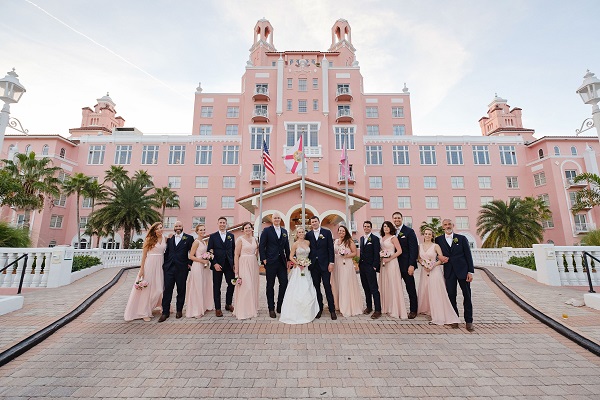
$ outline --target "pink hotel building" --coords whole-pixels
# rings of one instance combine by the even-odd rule
[[[116,115],[115,104],[108,95],[99,99],[94,108],[84,107],[81,127],[70,129],[68,138],[56,135],[6,136],[1,158],[9,157],[16,151],[34,151],[41,156],[49,157],[68,174],[81,172],[102,180],[110,165],[121,165],[130,172],[142,169],[152,174],[155,187],[169,186],[179,194],[180,208],[167,208],[164,226],[170,228],[180,219],[189,233],[197,223],[205,223],[209,231],[216,230],[218,216],[226,216],[233,228],[244,221],[258,219],[260,179],[264,183],[263,221],[268,222],[273,212],[279,211],[287,228],[294,229],[301,220],[300,178],[288,172],[282,161],[285,153],[302,134],[307,160],[306,210],[308,216],[318,215],[326,226],[334,226],[344,220],[345,212],[344,180],[340,173],[342,142],[347,139],[351,172],[349,202],[353,227],[358,226],[360,236],[362,220],[371,220],[376,229],[397,210],[404,213],[404,222],[417,228],[425,219],[450,217],[455,221],[457,231],[467,236],[475,248],[483,242],[476,232],[476,221],[481,205],[495,199],[530,196],[542,197],[553,211],[553,218],[546,222],[544,240],[563,246],[578,243],[584,233],[595,228],[599,215],[597,210],[588,210],[573,216],[570,211],[575,191],[583,186],[573,183],[573,177],[583,172],[598,173],[598,137],[565,136],[534,138],[534,130],[523,128],[520,108],[510,108],[506,100],[496,96],[488,106],[487,114],[479,120],[481,136],[414,136],[412,128],[410,94],[406,87],[399,93],[365,93],[348,21],[337,20],[331,30],[332,43],[328,51],[276,51],[273,42],[273,26],[265,19],[257,21],[240,93],[204,93],[199,86],[196,92],[191,135],[147,134],[124,126],[125,120]],[[35,247],[62,244],[77,245],[75,198],[62,196],[41,212],[32,214],[32,236]],[[260,175],[262,139],[268,143],[277,174]],[[19,211],[5,207],[0,217],[18,225],[24,220]],[[90,199],[84,199],[79,227],[84,229],[90,210]],[[122,235],[116,234],[116,243],[102,237],[101,247],[120,246]]]

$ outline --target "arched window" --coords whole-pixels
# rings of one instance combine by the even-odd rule
[[[11,144],[8,149],[8,151],[9,153],[13,151],[14,151],[14,150],[16,146],[13,144]]]
[[[577,150],[575,146],[572,146],[571,149],[571,154],[574,156],[578,155],[577,154]]]
[[[543,149],[539,149],[538,152],[539,158],[542,159],[544,158],[544,153]]]
[[[49,154],[49,146],[46,144],[45,144],[42,149],[42,155],[46,156],[47,155]]]
[[[65,154],[66,152],[65,148],[61,148],[59,156],[61,158],[65,158]]]
[[[558,146],[554,146],[554,152],[555,156],[559,156],[560,154],[560,150]]]
[[[27,154],[28,155],[31,151],[31,145],[27,145],[25,148],[25,154]]]

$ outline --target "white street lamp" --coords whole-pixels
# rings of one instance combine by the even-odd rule
[[[600,101],[600,80],[595,75],[595,74],[587,70],[583,83],[576,91],[580,96],[585,104],[592,105],[592,119],[589,118],[584,121],[581,128],[575,132],[578,134],[595,126],[599,136],[600,136],[600,108],[598,104]]]
[[[9,125],[10,115],[10,104],[18,102],[26,90],[22,84],[18,81],[18,76],[13,68],[4,78],[0,79],[0,99],[5,103],[0,112],[0,152],[2,148],[6,129]],[[16,122],[10,121],[12,128],[16,127]],[[28,133],[21,127],[22,129],[14,128],[24,133]],[[20,124],[20,121],[16,120]]]

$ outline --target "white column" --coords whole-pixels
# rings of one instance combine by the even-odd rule
[[[329,113],[329,108],[328,85],[328,73],[329,63],[326,57],[324,56],[321,63],[322,71],[322,75],[323,99],[322,104],[323,102],[323,114],[328,115]]]
[[[281,54],[277,62],[277,93],[276,114],[281,115],[283,111],[283,90],[284,68],[284,61]]]
[[[533,246],[538,282],[553,286],[561,286],[561,281],[555,252],[554,245],[550,244],[534,244]],[[561,259],[559,263],[563,263]]]
[[[3,143],[6,129],[8,126],[10,115],[10,108],[9,104],[4,104],[1,111],[0,112],[0,158],[5,158],[2,155]]]
[[[71,283],[71,273],[73,258],[73,249],[66,246],[57,246],[52,249],[52,256],[50,257],[49,264],[47,267],[48,275],[47,288],[64,286]]]

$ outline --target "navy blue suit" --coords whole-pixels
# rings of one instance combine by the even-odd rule
[[[186,283],[189,270],[189,266],[192,263],[188,256],[195,238],[183,232],[179,243],[175,246],[175,235],[168,239],[164,257],[163,269],[164,279],[164,287],[162,303],[162,314],[166,315],[170,315],[170,306],[175,285],[177,286],[176,310],[180,313],[183,309],[186,291]]]
[[[360,238],[359,257],[359,269],[361,281],[365,294],[367,309],[373,310],[372,304],[375,305],[374,311],[381,312],[381,308],[380,293],[378,287],[376,272],[379,272],[380,266],[380,239],[371,233],[368,240],[365,244],[364,236]]]
[[[465,236],[453,233],[453,239],[449,247],[444,235],[439,236],[434,240],[440,247],[444,256],[449,258],[448,262],[444,264],[444,275],[446,282],[446,288],[451,303],[458,316],[458,311],[456,299],[457,295],[457,282],[460,286],[463,294],[464,317],[466,323],[473,323],[473,311],[472,307],[470,283],[466,281],[467,273],[474,273],[474,266],[469,243]]]
[[[259,249],[260,260],[265,266],[267,282],[266,289],[266,294],[269,311],[275,310],[274,293],[275,278],[277,277],[279,284],[277,307],[277,312],[280,312],[288,282],[287,269],[287,263],[290,252],[289,240],[287,230],[280,227],[280,236],[279,238],[273,225],[264,229],[260,236]]]
[[[230,281],[235,278],[234,267],[235,241],[232,233],[226,232],[224,242],[221,238],[220,232],[218,231],[209,236],[207,247],[207,251],[212,252],[214,256],[211,265],[213,272],[213,294],[215,306],[215,310],[221,310],[221,288],[223,275],[225,275],[227,285],[226,298],[226,305],[232,305],[233,301],[233,296],[235,287]],[[221,267],[221,271],[216,271],[213,264],[219,264]]]
[[[330,273],[328,269],[330,263],[334,263],[334,247],[332,235],[330,230],[321,227],[318,241],[315,235],[315,231],[308,232],[306,238],[310,243],[310,250],[309,257],[311,261],[309,268],[316,291],[320,310],[323,311],[323,299],[321,289],[321,282],[322,280],[330,312],[335,312],[335,307],[333,295],[330,282]]]
[[[409,275],[408,272],[409,266],[414,266],[415,270],[418,268],[417,262],[418,252],[418,243],[416,235],[413,229],[405,225],[402,225],[401,230],[397,234],[398,240],[402,249],[402,253],[398,258],[399,265],[402,279],[404,280],[410,303],[410,312],[416,313],[418,308],[418,302],[417,293],[414,275]]]

